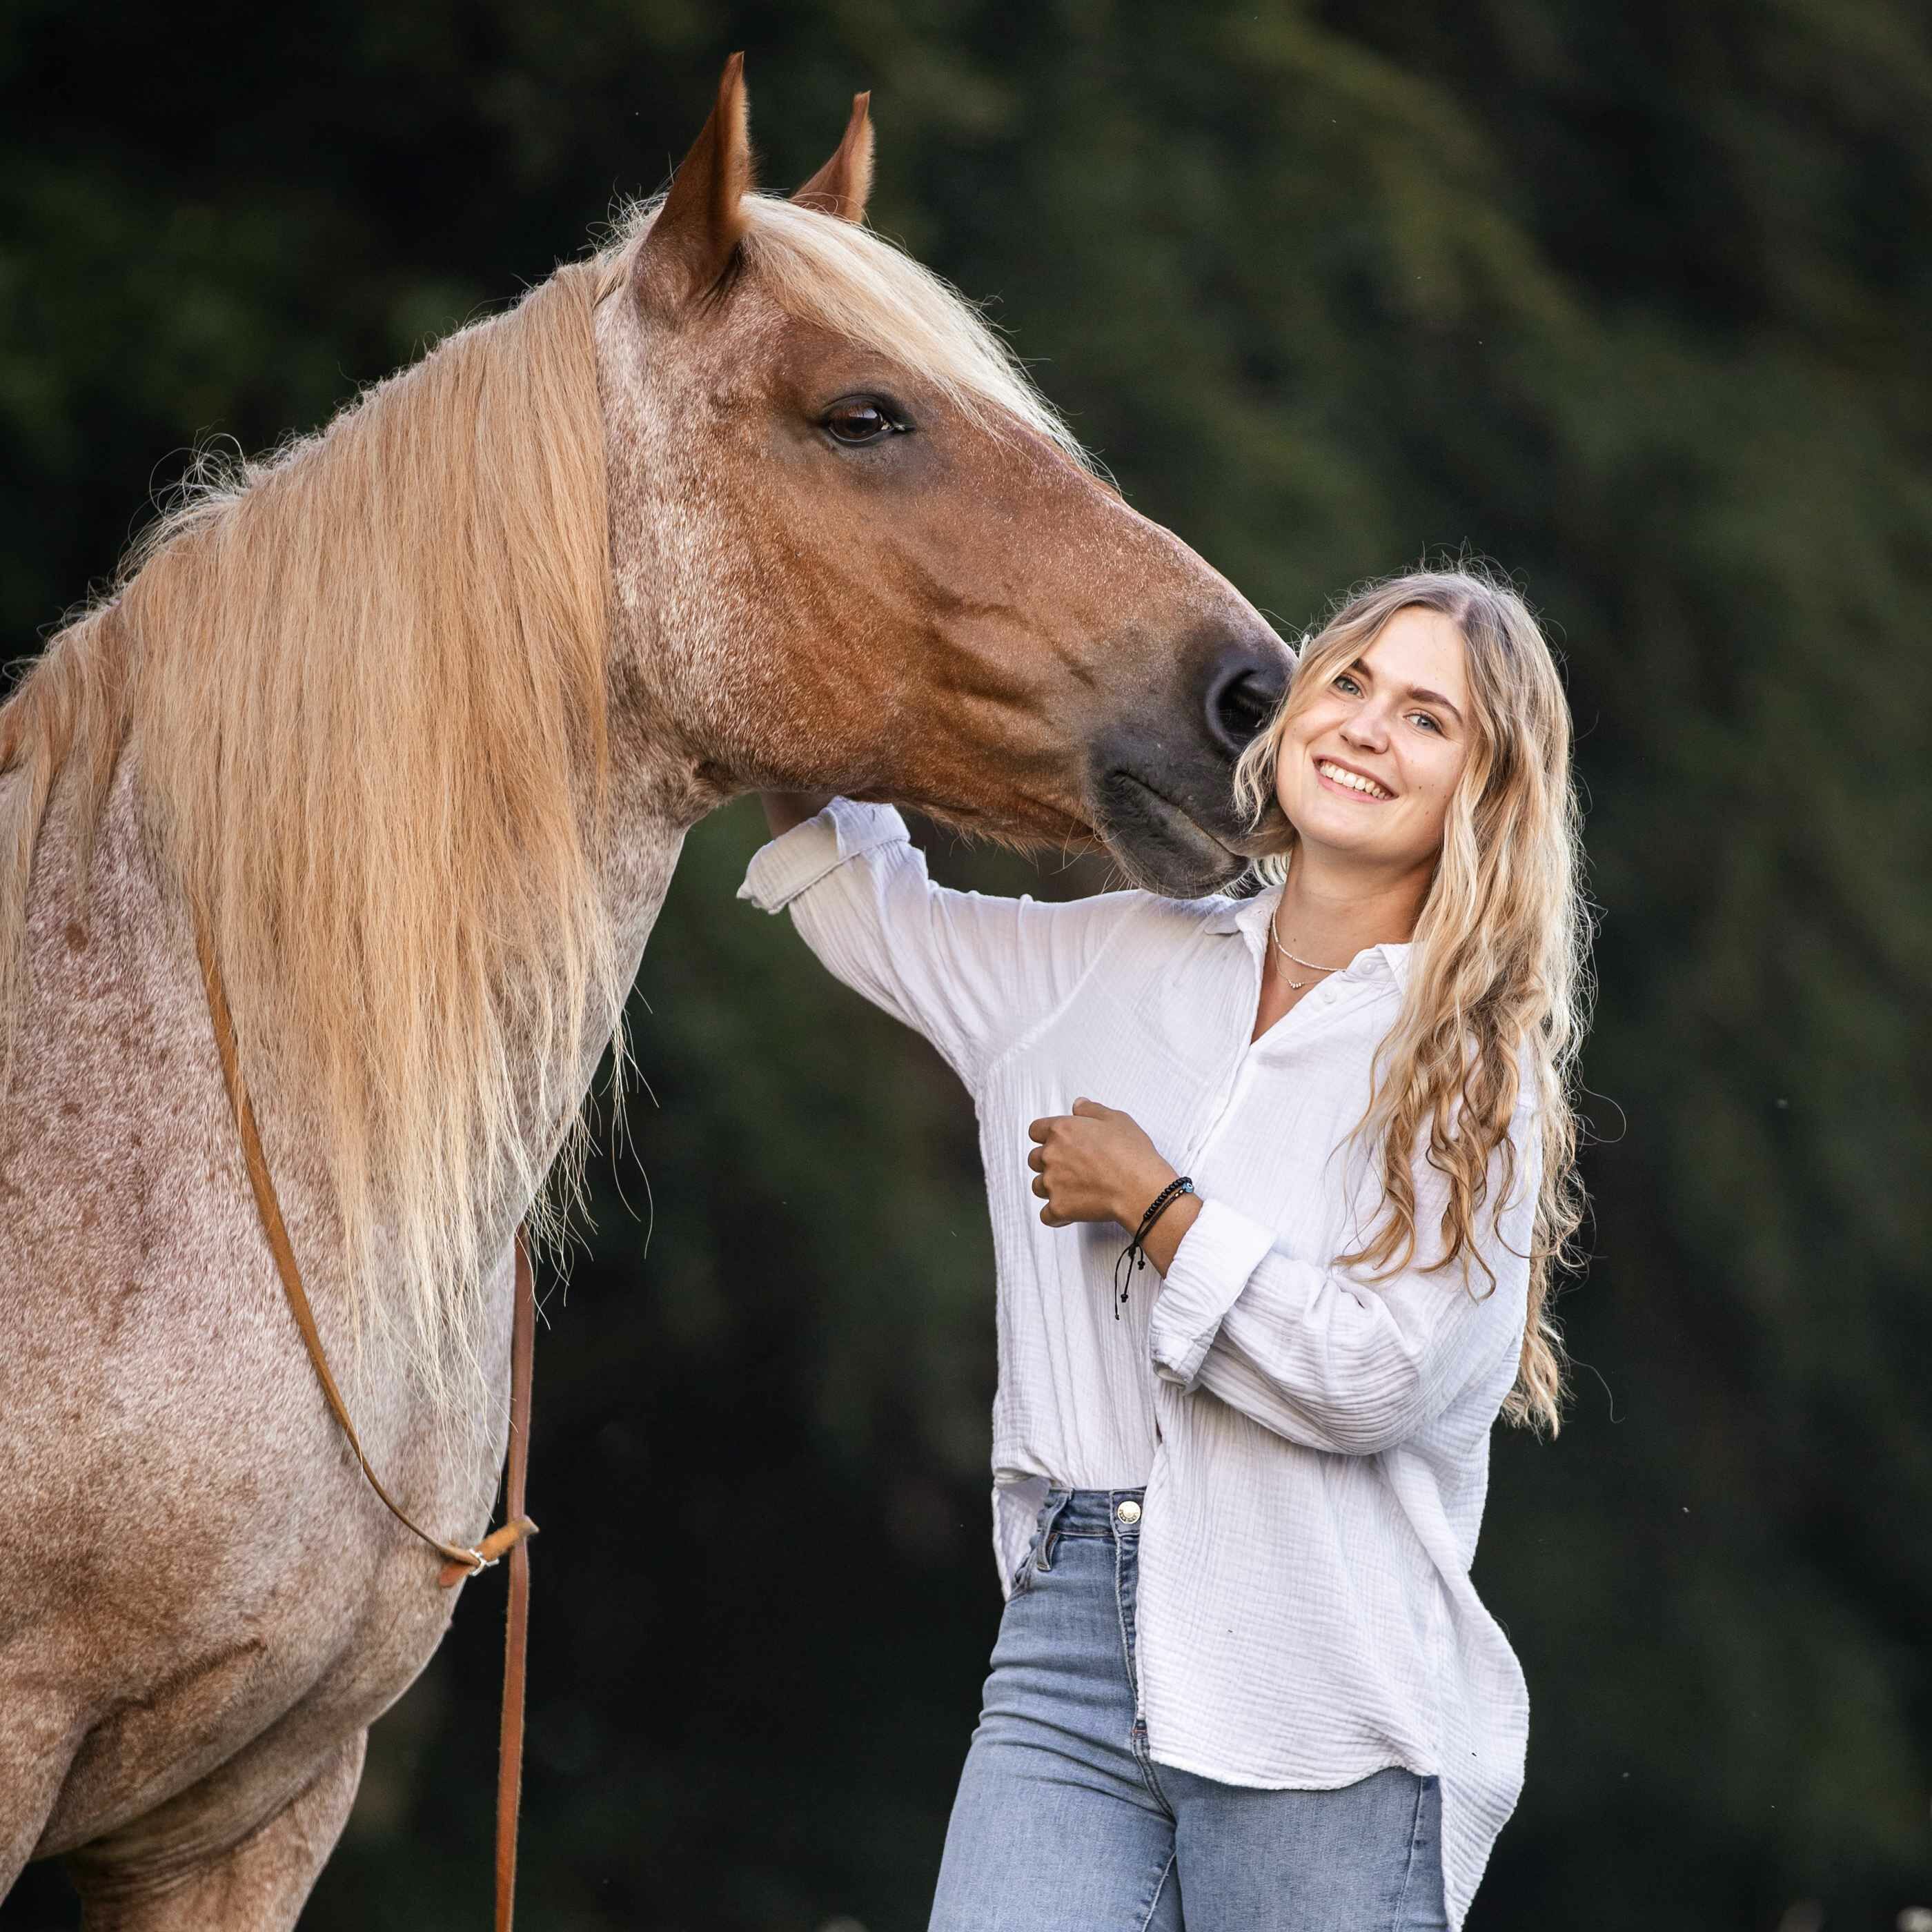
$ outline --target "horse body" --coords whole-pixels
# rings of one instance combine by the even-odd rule
[[[0,1895],[27,1857],[65,1854],[94,1927],[290,1927],[352,1801],[367,1730],[434,1653],[458,1597],[370,1492],[327,1411],[281,1297],[224,1091],[194,944],[193,906],[214,930],[276,1186],[326,1346],[372,1461],[415,1519],[458,1540],[484,1530],[505,1446],[513,1232],[570,1134],[692,823],[754,784],[900,797],[969,827],[1039,840],[1100,836],[1143,884],[1200,891],[1238,869],[1228,768],[1287,662],[1268,628],[1219,577],[1092,477],[952,298],[939,302],[874,242],[848,239],[870,171],[863,109],[800,206],[752,203],[737,70],[656,215],[480,336],[172,534],[113,602],[58,641],[0,717],[1,944],[18,942],[5,990],[12,1078],[0,1120],[0,1444],[15,1562],[0,1608]],[[428,586],[397,590],[424,490],[474,444],[466,518],[434,526],[458,555]],[[290,629],[286,599],[327,594],[369,650],[344,666],[331,627]],[[839,412],[854,396],[904,422],[846,451]],[[249,759],[248,734],[279,729],[298,756]]]
[[[20,1568],[1,1607],[0,1876],[29,1857],[67,1853],[94,1924],[256,1925],[292,1919],[352,1798],[366,1727],[412,1682],[439,1643],[460,1590],[434,1587],[434,1562],[386,1516],[317,1396],[313,1369],[294,1336],[244,1176],[189,933],[141,834],[132,765],[118,774],[94,849],[86,896],[56,888],[35,903],[28,932],[32,985],[0,1157],[0,1356],[30,1401],[0,1405],[0,1466],[9,1469],[14,1534],[50,1559]],[[372,1460],[420,1519],[472,1541],[486,1528],[506,1444],[513,1228],[478,1231],[492,1263],[478,1366],[495,1400],[446,1414],[357,1343],[326,1177],[302,1155],[300,1110],[269,1091],[256,1100],[283,1206],[325,1340]],[[660,800],[636,800],[613,886],[632,974],[668,886],[683,831]],[[61,880],[74,837],[58,794],[42,838],[50,878]],[[584,1042],[579,1093],[616,1017],[602,1014]],[[237,1851],[267,1828],[249,1883],[233,1898]]]
[[[86,908],[58,890],[37,902],[28,930],[34,992],[23,1019],[0,1200],[0,1344],[31,1402],[6,1403],[0,1427],[23,1533],[47,1554],[9,1590],[1,1657],[10,1664],[4,1754],[14,1858],[96,1845],[95,1870],[110,1882],[118,1850],[160,1886],[238,1841],[314,1781],[329,1750],[362,1729],[432,1649],[448,1606],[407,1585],[408,1552],[371,1519],[276,1313],[266,1249],[241,1175],[190,944],[142,846],[129,770],[117,782],[100,832]],[[354,1378],[373,1450],[424,1505],[469,1522],[488,1504],[491,1444],[478,1430],[454,1453],[435,1453],[364,1376]],[[307,1252],[328,1252],[314,1178],[285,1155],[278,1175],[296,1239]],[[332,1346],[344,1354],[346,1325],[325,1268],[317,1298]],[[73,842],[59,796],[43,838],[50,860]]]

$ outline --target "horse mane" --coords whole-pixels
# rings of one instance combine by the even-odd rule
[[[633,208],[599,255],[563,267],[509,310],[466,327],[269,458],[204,476],[134,547],[106,597],[55,634],[0,712],[0,1018],[8,1078],[28,970],[25,933],[39,837],[57,783],[74,833],[80,888],[124,748],[130,753],[142,831],[169,886],[212,935],[252,1084],[298,1097],[304,1144],[339,1216],[358,1340],[368,1328],[442,1408],[472,1394],[484,1263],[478,1232],[535,1198],[553,1234],[573,1193],[581,1138],[570,1136],[559,1191],[545,1190],[536,1126],[574,1113],[575,1097],[549,1090],[579,1067],[593,1015],[620,1012],[625,988],[602,893],[611,575],[594,322],[659,204]],[[1079,460],[1078,446],[980,314],[927,269],[859,226],[759,195],[748,198],[746,255],[783,305],[916,368],[982,419],[1016,419]]]

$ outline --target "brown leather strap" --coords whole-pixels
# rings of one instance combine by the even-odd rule
[[[495,1932],[512,1932],[524,1732],[530,1590],[530,1554],[526,1538],[519,1536],[510,1546],[496,1814]],[[511,1424],[506,1479],[506,1515],[512,1524],[528,1522],[524,1514],[531,1406],[536,1306],[532,1278],[526,1247],[520,1232],[516,1242],[516,1297],[512,1340]]]
[[[506,1522],[473,1547],[447,1543],[423,1530],[394,1502],[368,1461],[330,1367],[282,1216],[242,1072],[233,1024],[206,921],[196,920],[197,951],[225,1085],[240,1137],[257,1210],[288,1303],[328,1406],[373,1490],[399,1522],[444,1558],[438,1582],[447,1588],[495,1564],[508,1552],[511,1562],[497,1797],[495,1932],[512,1932],[525,1699],[530,1579],[527,1540],[538,1528],[524,1513],[533,1363],[535,1298],[530,1262],[520,1229],[515,1238],[510,1426],[506,1479]]]

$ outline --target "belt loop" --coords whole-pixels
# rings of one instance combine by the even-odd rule
[[[1061,1492],[1056,1499],[1051,1497],[1044,1506],[1034,1541],[1034,1566],[1040,1574],[1049,1574],[1052,1568],[1052,1544],[1057,1519],[1071,1498],[1071,1492]]]

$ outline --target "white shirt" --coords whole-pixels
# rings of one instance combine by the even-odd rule
[[[1128,891],[1060,904],[959,893],[934,886],[896,812],[841,800],[756,854],[740,895],[770,912],[788,907],[806,941],[834,974],[929,1040],[975,1099],[997,1258],[999,1378],[994,1412],[994,1549],[1009,1588],[1047,1486],[1148,1490],[1140,1535],[1139,1695],[1154,1759],[1223,1782],[1264,1788],[1334,1789],[1394,1765],[1441,1779],[1446,1905],[1458,1927],[1522,1782],[1528,1703],[1520,1667],[1468,1576],[1486,1489],[1489,1433],[1518,1368],[1538,1156],[1527,1102],[1512,1124],[1520,1178],[1480,1249],[1496,1280],[1410,1268],[1378,1282],[1337,1263],[1374,1221],[1381,1195],[1369,1156],[1346,1144],[1370,1096],[1372,1056],[1398,1014],[1408,948],[1372,947],[1312,991],[1252,1046],[1270,915],[1278,895],[1181,903]],[[1151,1266],[1138,1273],[1117,1320],[1112,1274],[1126,1236],[1112,1224],[1048,1228],[1039,1222],[1026,1126],[1085,1096],[1128,1112],[1204,1199],[1163,1283]],[[1416,1163],[1417,1223],[1428,1260],[1446,1190],[1439,1174]]]

